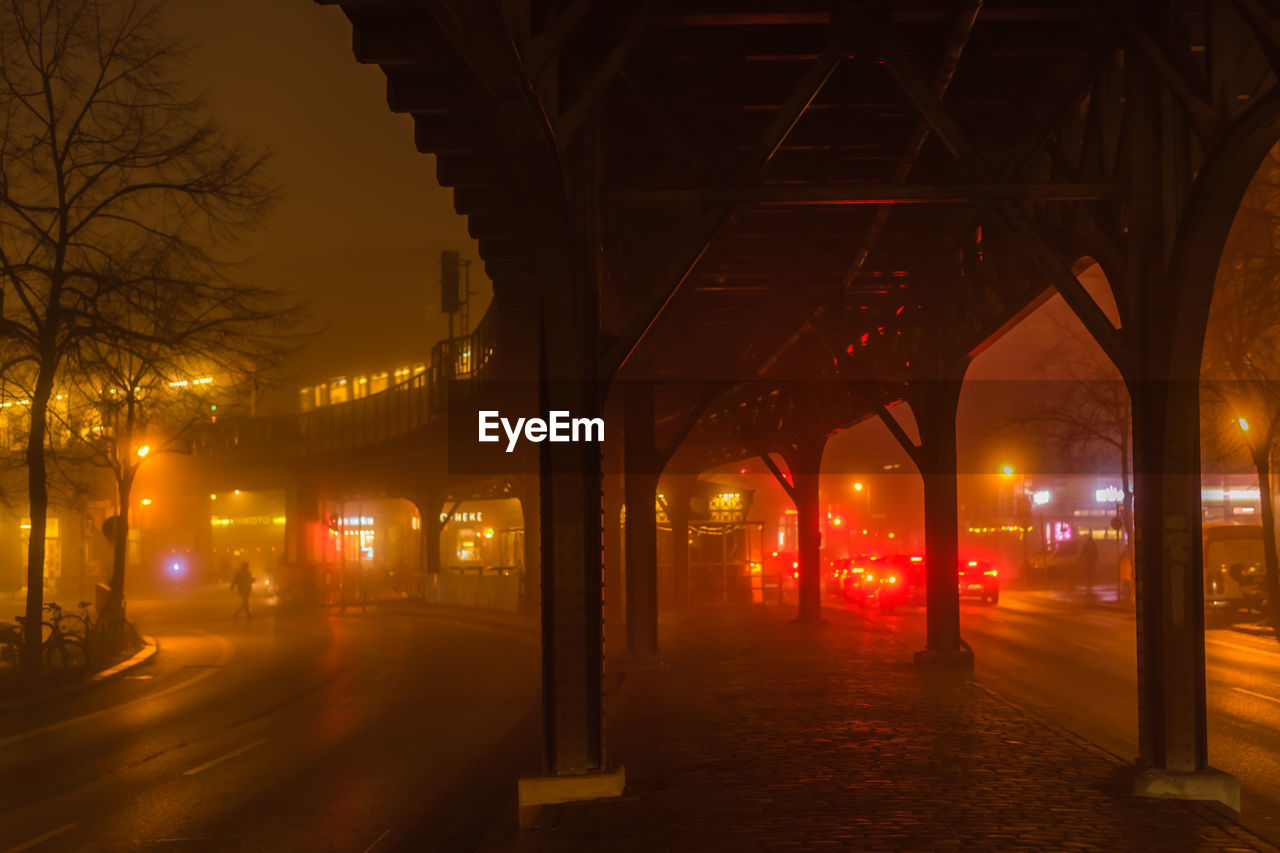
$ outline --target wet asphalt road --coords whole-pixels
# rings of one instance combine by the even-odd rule
[[[262,607],[252,625],[231,622],[232,601],[216,593],[188,602],[133,602],[131,617],[162,643],[161,655],[124,678],[50,703],[0,710],[0,853],[11,850],[463,850],[493,820],[507,820],[513,779],[537,763],[537,636],[525,627],[478,615],[412,609],[283,615]],[[976,651],[978,679],[1043,717],[1071,729],[1128,761],[1137,755],[1134,620],[1124,612],[1074,607],[1036,595],[1006,591],[998,607],[962,603],[963,634]],[[1210,630],[1207,639],[1211,762],[1239,777],[1244,787],[1244,821],[1275,842],[1280,842],[1280,643],[1224,630]],[[923,644],[923,611],[907,607],[892,615],[862,614],[914,649]]]
[[[229,618],[234,603],[224,590],[191,602],[133,602],[130,615],[144,633],[159,637],[161,654],[126,677],[50,703],[0,711],[0,850],[255,850],[357,851],[458,849],[511,800],[516,776],[537,760],[537,635],[516,625],[419,611],[277,614],[263,607],[252,624],[236,624]]]

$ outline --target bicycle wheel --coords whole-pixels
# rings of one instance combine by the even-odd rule
[[[83,639],[87,637],[88,633],[88,621],[82,616],[78,614],[68,613],[64,613],[57,621],[59,631],[65,636],[76,636]]]
[[[50,674],[72,676],[84,672],[88,666],[88,654],[85,645],[79,638],[63,636],[45,645],[43,654],[46,671]]]
[[[16,627],[6,626],[0,629],[0,667],[16,667],[20,664],[23,639],[21,631]]]

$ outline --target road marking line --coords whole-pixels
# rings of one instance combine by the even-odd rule
[[[82,722],[86,722],[143,702],[151,701],[185,688],[216,674],[220,670],[210,669],[184,681],[156,693],[76,717],[0,739],[0,748],[44,734],[63,729]]]
[[[64,833],[78,825],[75,823],[70,823],[56,828],[36,837],[12,847],[8,848],[4,853],[16,853],[31,849],[47,841]]]
[[[183,772],[183,776],[191,776],[202,772],[224,762],[237,757],[268,742],[268,739],[261,739],[245,745],[222,756],[195,767]]]
[[[1273,654],[1272,650],[1268,648],[1247,646],[1247,645],[1209,638],[1205,639],[1206,644],[1216,645],[1243,651],[1265,654]]]
[[[390,834],[391,830],[389,827],[371,843],[364,851],[364,853],[369,853],[376,847]]]
[[[57,731],[84,722],[98,718],[141,703],[155,700],[195,684],[221,671],[220,669],[207,669],[191,678],[154,693],[150,694],[116,705],[0,739],[0,748],[51,732]],[[206,634],[218,641],[222,648],[219,659],[225,661],[229,656],[230,642],[221,637],[197,629],[198,633]]]
[[[529,634],[518,629],[508,630],[503,627],[484,625],[441,617],[425,616],[426,620],[480,631],[532,644],[536,644],[541,642],[540,636],[536,634]]]
[[[1245,689],[1237,687],[1233,687],[1232,689],[1238,692],[1260,699],[1280,704],[1280,698],[1275,697],[1264,694],[1258,693]]]

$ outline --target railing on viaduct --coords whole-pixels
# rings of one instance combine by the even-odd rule
[[[285,417],[231,418],[201,426],[194,438],[194,452],[252,451],[300,456],[315,456],[378,444],[424,428],[446,415],[450,399],[464,399],[473,395],[481,383],[491,377],[497,345],[495,311],[491,308],[470,335],[440,341],[433,348],[428,369],[381,392]]]

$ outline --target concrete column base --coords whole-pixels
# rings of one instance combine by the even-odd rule
[[[788,624],[805,628],[810,627],[820,628],[829,624],[829,620],[823,616],[816,619],[802,619],[797,617],[788,620]]]
[[[914,653],[913,660],[917,666],[923,666],[940,668],[972,670],[974,666],[974,657],[970,650],[964,648],[953,650],[946,650],[924,649]]]
[[[1232,775],[1213,768],[1207,768],[1195,771],[1171,771],[1158,768],[1147,768],[1139,771],[1133,780],[1132,791],[1135,796],[1218,802],[1239,813],[1241,807],[1240,786],[1238,779]]]
[[[620,765],[616,770],[580,775],[532,777],[518,779],[518,811],[520,828],[526,828],[533,825],[542,806],[552,804],[609,798],[621,796],[625,787],[625,769]]]

